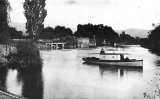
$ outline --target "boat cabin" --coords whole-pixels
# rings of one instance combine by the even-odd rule
[[[100,60],[121,60],[128,59],[129,61],[128,57],[124,58],[124,54],[120,53],[106,53],[104,54],[100,54],[99,57]]]
[[[116,52],[112,53],[105,53],[103,49],[102,50],[99,55],[99,59],[102,60],[129,60],[129,58],[124,55],[130,55],[126,53],[114,53]]]

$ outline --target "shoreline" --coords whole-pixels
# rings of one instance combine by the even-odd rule
[[[0,98],[5,99],[28,99],[23,97],[22,96],[16,95],[12,93],[6,91],[2,91],[0,88]]]

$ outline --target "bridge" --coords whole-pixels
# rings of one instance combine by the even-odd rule
[[[38,43],[39,47],[45,48],[56,49],[64,49],[64,45],[67,43],[58,42],[54,42],[50,40],[45,41],[39,40],[39,41]]]
[[[45,44],[53,49],[60,49],[58,48],[63,49],[64,49],[64,44],[66,43],[58,43],[60,42],[56,43],[50,42],[51,43],[47,43]]]

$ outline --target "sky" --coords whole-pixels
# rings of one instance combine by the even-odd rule
[[[46,0],[46,5],[47,15],[44,23],[45,27],[48,26],[54,27],[58,25],[63,26],[70,28],[74,31],[76,30],[78,24],[86,24],[90,23],[95,24],[103,24],[111,27],[115,30],[120,30],[132,28],[145,29],[149,30],[153,28],[152,23],[156,24],[160,23],[160,8],[159,3],[160,5],[160,0]],[[10,14],[11,22],[25,23],[26,22],[26,18],[25,18],[23,13],[24,11],[23,6],[23,2],[26,0],[8,0],[11,4],[12,10]]]

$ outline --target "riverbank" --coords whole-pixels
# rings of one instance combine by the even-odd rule
[[[12,46],[6,45],[8,46],[1,44],[0,45],[0,66],[6,66],[8,63],[7,59],[5,58],[11,51],[12,53],[15,52],[15,50],[16,50],[14,46]],[[14,94],[1,89],[0,90],[0,99],[27,99],[25,98]]]
[[[19,96],[9,92],[7,92],[0,90],[0,99],[28,99],[26,98],[25,98],[21,96]]]

